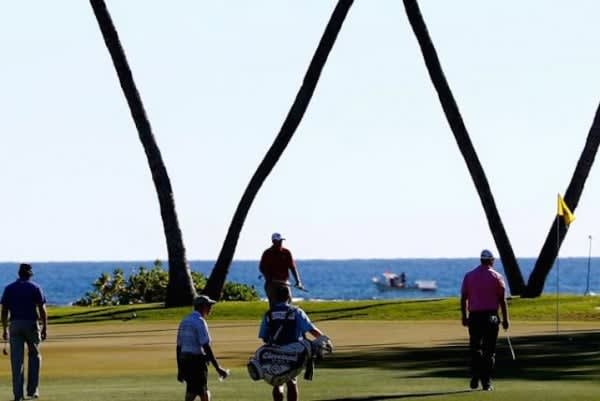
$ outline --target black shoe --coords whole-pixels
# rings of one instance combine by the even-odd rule
[[[484,382],[486,383],[482,383],[483,392],[484,391],[493,391],[494,389],[491,383],[492,382]]]
[[[477,389],[479,384],[479,379],[476,377],[472,377],[469,385],[471,389]]]

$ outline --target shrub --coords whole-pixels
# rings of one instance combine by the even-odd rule
[[[88,292],[80,299],[74,303],[75,305],[86,306],[125,305],[127,304],[144,303],[164,302],[166,297],[166,290],[168,282],[168,272],[164,269],[161,260],[156,260],[150,270],[142,266],[126,280],[122,269],[116,268],[111,275],[105,271],[93,283],[93,291]],[[238,283],[226,282],[224,288],[222,296],[222,300],[250,301],[260,299],[254,287]],[[191,272],[192,279],[197,292],[200,292],[205,287],[207,279],[202,273]]]

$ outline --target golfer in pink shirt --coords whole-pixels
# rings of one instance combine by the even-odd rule
[[[507,306],[505,298],[505,285],[502,275],[493,269],[494,257],[488,249],[481,251],[480,260],[481,264],[464,276],[461,292],[461,304],[462,324],[469,329],[471,361],[471,378],[470,385],[471,389],[477,389],[481,380],[483,390],[492,391],[491,376],[495,361],[495,353],[500,321],[498,314],[499,307],[502,314],[502,326],[506,331],[509,326],[509,320]]]

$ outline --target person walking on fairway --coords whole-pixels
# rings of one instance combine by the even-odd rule
[[[289,272],[291,272],[295,280],[295,286],[300,289],[304,289],[294,260],[290,251],[282,246],[282,241],[286,239],[278,232],[272,234],[271,238],[272,242],[272,246],[263,252],[259,266],[259,269],[265,280],[265,291],[271,305],[274,300],[274,292],[276,288],[285,287],[288,292],[288,296],[291,301],[291,292],[289,288]]]
[[[41,287],[29,279],[33,276],[31,264],[21,264],[18,271],[18,279],[5,288],[1,300],[2,307],[1,314],[4,342],[9,338],[11,353],[12,383],[14,399],[19,401],[24,399],[24,349],[26,343],[28,350],[28,373],[26,387],[28,398],[39,398],[38,388],[41,363],[40,344],[47,336],[47,323],[46,300]],[[42,322],[41,331],[38,320]],[[10,316],[10,326],[8,323]]]
[[[289,305],[289,293],[286,287],[278,287],[273,290],[273,301],[268,312],[266,312],[262,320],[259,331],[259,336],[266,344],[279,345],[285,345],[300,341],[307,332],[316,338],[324,334],[315,326],[303,310],[295,306]],[[287,401],[299,401],[299,396],[297,382],[297,378],[294,378],[285,383],[287,390]],[[279,386],[273,386],[272,395],[274,401],[283,401],[284,397],[284,385]]]
[[[509,326],[508,310],[505,295],[505,285],[502,275],[493,269],[494,257],[490,250],[484,249],[480,256],[480,265],[465,275],[463,281],[461,291],[461,303],[462,325],[468,327],[469,333],[469,343],[471,358],[471,372],[470,389],[478,388],[480,380],[483,390],[488,391],[493,390],[491,376],[495,362],[495,353],[500,321],[498,314],[499,307],[502,314],[502,326],[506,331]]]
[[[193,305],[194,310],[180,322],[177,335],[177,346],[176,351],[178,372],[177,381],[186,382],[186,388],[185,401],[194,401],[198,395],[201,401],[210,401],[211,397],[207,384],[207,366],[209,361],[216,370],[220,378],[226,378],[229,372],[220,366],[211,348],[211,339],[206,320],[215,301],[205,295],[200,295],[194,299]]]

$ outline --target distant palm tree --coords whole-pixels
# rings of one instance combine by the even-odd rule
[[[496,207],[493,196],[482,166],[475,151],[455,100],[444,74],[434,46],[430,37],[416,0],[404,0],[405,10],[422,52],[424,60],[432,82],[438,94],[443,110],[476,188],[485,212],[489,226],[499,252],[512,295],[517,295],[521,293],[525,286],[523,278],[509,240]]]
[[[307,109],[328,56],[334,44],[349,10],[354,0],[339,0],[332,14],[318,46],[293,104],[276,138],[252,177],[236,209],[221,250],[203,292],[216,299],[220,299],[222,291],[244,222],[254,199],[266,179],[283,153],[299,125],[304,114]]]
[[[126,98],[142,144],[145,151],[158,197],[166,240],[169,260],[169,281],[166,299],[166,306],[190,305],[196,293],[194,287],[185,254],[185,250],[176,212],[171,183],[158,146],[156,142],[139,94],[118,35],[106,6],[103,0],[89,0],[93,9],[105,42],[113,61],[121,86]]]
[[[547,276],[551,269],[558,254],[558,251],[566,235],[568,228],[562,219],[553,219],[553,222],[533,270],[528,280],[527,286],[523,295],[527,297],[537,297],[542,293]],[[600,105],[596,111],[594,119],[586,140],[584,147],[564,197],[565,202],[569,207],[572,212],[574,212],[580,199],[586,181],[596,156],[600,142]],[[556,225],[558,223],[558,235]]]

